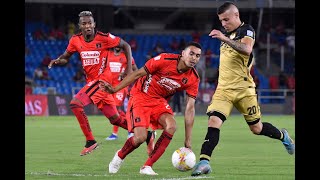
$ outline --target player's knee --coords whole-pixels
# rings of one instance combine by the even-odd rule
[[[117,120],[120,118],[119,114],[115,114],[111,116],[107,115],[106,116],[109,120],[112,125],[117,125]]]
[[[71,109],[76,108],[83,108],[83,104],[81,103],[82,102],[77,99],[74,98],[70,101],[69,106]]]
[[[139,145],[146,141],[147,137],[147,133],[141,133],[135,132],[134,135],[134,140],[136,145],[138,145],[139,143]]]
[[[262,130],[260,130],[257,128],[250,128],[251,132],[256,135],[259,135],[261,131]]]
[[[258,119],[256,120],[251,122],[247,122],[252,133],[256,135],[259,135],[262,129],[262,122],[261,124],[260,119]]]
[[[166,131],[171,134],[174,134],[176,132],[177,126],[174,120],[173,122],[169,123],[167,123],[167,125],[165,129],[165,131]]]

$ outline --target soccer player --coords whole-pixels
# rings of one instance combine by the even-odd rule
[[[128,66],[125,73],[127,74],[132,72],[132,54],[130,45],[125,41],[119,37],[115,36],[110,33],[104,33],[95,29],[96,25],[92,13],[89,11],[83,11],[79,13],[79,28],[81,32],[72,36],[69,41],[69,43],[64,53],[54,60],[52,60],[48,66],[49,70],[54,65],[62,65],[68,63],[71,56],[75,53],[79,53],[84,71],[86,76],[86,80],[87,84],[74,96],[70,103],[70,107],[77,119],[84,135],[86,139],[86,143],[84,149],[80,152],[80,156],[86,155],[90,153],[99,146],[95,139],[89,124],[88,118],[84,111],[84,107],[92,103],[98,107],[109,120],[111,124],[120,126],[125,129],[127,129],[127,124],[125,118],[120,116],[116,108],[113,95],[99,89],[99,84],[98,79],[101,74],[104,74],[105,79],[104,80],[111,83],[111,72],[106,67],[107,49],[118,46],[124,49],[125,56],[128,62]]]
[[[126,87],[136,80],[136,81],[130,92],[127,113],[128,131],[134,132],[134,136],[128,139],[122,148],[116,152],[112,160],[109,164],[109,173],[117,173],[125,157],[141,145],[147,138],[147,130],[149,127],[154,130],[163,129],[161,136],[158,139],[153,150],[144,164],[140,169],[140,174],[153,175],[158,175],[152,168],[153,164],[162,156],[171,141],[176,130],[176,122],[171,108],[168,101],[177,91],[186,91],[187,96],[186,100],[185,119],[185,137],[184,146],[191,149],[191,140],[195,111],[195,102],[198,92],[198,88],[200,81],[199,75],[194,67],[199,62],[201,53],[201,48],[200,44],[191,41],[180,54],[162,53],[148,60],[143,67],[124,78],[119,85],[114,88],[109,84],[101,80],[100,88],[106,90],[112,94]]]
[[[127,61],[124,53],[121,47],[113,47],[115,48],[111,48],[108,52],[107,63],[109,67],[112,74],[112,86],[115,86],[119,84],[124,77],[124,72],[127,67]],[[129,87],[127,87],[117,92],[113,94],[113,95],[117,109],[120,115],[121,113],[125,118],[125,114],[124,101],[128,93]],[[108,138],[107,136],[106,140],[116,140],[118,137],[119,126],[113,125],[112,133]],[[132,70],[134,71],[138,70],[138,69],[134,61],[134,58],[132,58]],[[130,137],[132,133],[128,132],[128,137]]]
[[[228,118],[234,105],[243,116],[253,134],[267,136],[267,137],[279,140],[285,147],[289,154],[294,154],[295,148],[294,142],[290,137],[286,129],[282,129],[280,130],[270,123],[261,121],[261,114],[259,105],[257,99],[254,80],[250,74],[250,69],[252,65],[252,51],[255,40],[255,30],[249,25],[241,22],[238,9],[234,3],[226,2],[217,9],[217,13],[225,32],[214,29],[208,34],[213,38],[217,38],[221,41],[220,52],[220,59],[218,85],[211,102],[207,109],[208,121],[208,126],[206,135],[201,149],[200,160],[195,166],[191,174],[192,176],[196,176],[213,172],[209,163],[211,158],[212,152],[219,142],[220,128],[225,120]]]

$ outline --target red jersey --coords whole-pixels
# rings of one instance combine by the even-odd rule
[[[120,41],[120,38],[109,33],[105,33],[97,31],[94,39],[90,42],[86,42],[83,37],[82,33],[77,34],[72,36],[69,41],[66,51],[72,54],[78,51],[80,57],[86,78],[87,83],[99,77],[100,74],[104,71],[106,64],[106,60],[108,49],[119,45]]]
[[[124,52],[122,52],[118,55],[115,55],[113,50],[109,50],[107,60],[108,66],[112,74],[112,86],[114,86],[118,85],[121,81],[120,77],[119,79],[121,73],[123,73],[127,67],[127,60],[125,55]],[[135,63],[133,57],[132,58],[132,65],[136,64]]]
[[[148,74],[138,79],[135,83],[131,90],[130,94],[137,95],[142,93],[152,98],[164,98],[168,100],[173,96],[176,91],[181,91],[185,90],[187,95],[195,99],[197,97],[200,80],[199,76],[195,68],[193,68],[183,73],[178,73],[177,66],[181,56],[178,54],[162,53],[155,57],[150,59],[145,63],[144,68]]]

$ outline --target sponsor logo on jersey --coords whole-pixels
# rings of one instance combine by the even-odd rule
[[[230,36],[230,39],[234,39],[236,35],[236,33],[232,33]]]
[[[101,43],[97,43],[96,46],[96,48],[101,48],[102,47]]]
[[[162,77],[160,81],[157,82],[160,86],[164,87],[167,91],[172,92],[176,91],[174,90],[180,87],[182,86],[179,83],[174,80],[170,79],[171,78]]]
[[[134,121],[136,122],[140,122],[141,121],[140,117],[136,117]]]
[[[143,89],[143,92],[147,93],[149,87],[152,80],[152,76],[150,73],[147,78],[146,82]]]
[[[80,53],[81,58],[83,61],[83,66],[85,66],[99,64],[99,60],[100,52],[98,51],[84,51]]]
[[[189,81],[188,80],[187,78],[183,78],[182,81],[183,84],[185,84]]]
[[[121,67],[123,65],[119,62],[109,62],[109,65],[111,72],[120,72],[121,71]]]
[[[247,36],[249,36],[253,38],[253,31],[249,30],[247,30]]]

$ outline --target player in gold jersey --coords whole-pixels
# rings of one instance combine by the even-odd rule
[[[290,137],[286,129],[282,129],[280,130],[268,122],[262,122],[260,108],[257,99],[257,95],[255,89],[255,84],[250,72],[253,57],[252,52],[255,41],[255,30],[249,25],[241,22],[238,9],[234,3],[226,2],[218,8],[217,13],[222,25],[224,29],[224,32],[214,29],[208,34],[213,38],[217,38],[221,41],[220,52],[220,59],[218,85],[211,102],[207,109],[207,114],[209,118],[207,132],[201,149],[200,160],[195,166],[191,175],[196,176],[213,172],[209,163],[213,151],[219,142],[220,128],[230,114],[233,107],[235,107],[243,116],[253,134],[266,136],[281,141],[290,155],[294,154],[295,148],[294,142]]]

